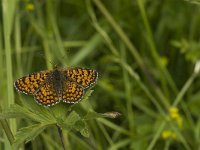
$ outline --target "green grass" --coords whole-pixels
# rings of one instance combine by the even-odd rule
[[[0,100],[0,118],[2,130],[0,132],[0,149],[62,149],[62,139],[66,150],[106,150],[130,149],[139,150],[167,149],[191,150],[200,148],[200,96],[199,89],[200,85],[199,70],[200,46],[199,42],[200,6],[198,0],[185,1],[183,0],[151,1],[135,0],[137,1],[125,0],[106,1],[100,0],[59,0],[37,1],[21,0],[11,1],[1,0],[0,7],[1,12],[0,23]],[[74,66],[95,69],[99,72],[99,78],[95,87],[88,91],[80,103],[72,105],[61,103],[49,108],[38,105],[32,97],[20,94],[13,88],[13,81],[30,73],[52,68],[56,65],[63,67],[69,67]],[[122,114],[116,118],[113,118],[117,111]]]

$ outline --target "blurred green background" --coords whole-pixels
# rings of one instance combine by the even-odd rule
[[[34,116],[34,109],[45,116],[47,109],[36,104],[32,96],[27,96],[17,93],[12,86],[15,80],[30,73],[53,68],[55,64],[61,67],[79,67],[95,69],[99,72],[99,79],[90,96],[73,107],[74,114],[69,115],[68,120],[72,120],[70,128],[63,129],[64,143],[67,150],[147,150],[200,150],[200,82],[199,74],[200,64],[199,60],[200,54],[200,0],[194,0],[99,0],[0,0],[0,90],[0,106],[2,112],[0,116],[2,130],[0,130],[0,149],[11,150],[14,141],[22,149],[46,149],[50,150],[63,149],[56,126],[44,125],[37,115],[38,124],[33,120],[28,119],[24,116]],[[113,112],[118,112],[123,115],[114,119],[98,117],[93,114],[93,118],[84,122],[80,121],[90,110],[100,113]],[[76,120],[84,124],[84,128],[79,129]],[[69,107],[61,102],[60,107]],[[30,104],[22,104],[26,100]],[[58,107],[55,112],[59,113]]]

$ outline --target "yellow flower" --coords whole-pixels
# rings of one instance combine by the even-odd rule
[[[36,8],[35,7],[32,3],[27,3],[26,6],[26,10],[31,11],[32,11]]]
[[[170,117],[173,119],[177,118],[179,114],[178,115],[179,111],[177,107],[170,107],[169,109]]]
[[[161,134],[162,138],[166,140],[167,139],[176,139],[176,134],[173,132],[169,130],[164,130]]]
[[[177,107],[173,107],[169,108],[169,115],[172,120],[176,120],[175,121],[179,127],[182,127],[182,117],[180,116],[179,111]]]
[[[167,130],[165,131],[163,131],[161,135],[163,139],[168,139],[170,136],[171,132]]]

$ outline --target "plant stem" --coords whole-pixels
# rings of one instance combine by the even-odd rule
[[[6,119],[2,119],[1,121],[0,119],[0,123],[2,127],[3,128],[6,135],[11,145],[12,143],[13,145],[14,139],[15,141],[14,136],[10,128],[7,120]],[[0,104],[0,114],[2,112],[2,108]]]
[[[61,141],[63,148],[63,150],[66,150],[64,143],[64,139],[62,129],[59,125],[56,125],[58,129],[58,131]]]

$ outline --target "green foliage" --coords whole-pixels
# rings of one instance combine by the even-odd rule
[[[19,147],[20,144],[29,142],[33,140],[42,132],[47,128],[51,128],[51,126],[55,125],[62,129],[64,129],[68,131],[73,130],[80,132],[81,135],[85,137],[89,138],[89,130],[87,125],[87,121],[92,119],[96,119],[100,117],[108,117],[106,115],[94,112],[89,112],[84,116],[81,118],[79,114],[72,110],[72,105],[67,106],[69,107],[62,107],[65,105],[61,103],[56,105],[51,108],[47,108],[40,105],[39,105],[33,101],[28,101],[24,99],[22,99],[22,103],[23,103],[25,107],[21,106],[17,104],[14,104],[10,107],[4,110],[3,111],[0,115],[0,119],[20,118],[30,119],[32,122],[32,124],[28,126],[23,127],[19,129],[14,137],[15,139],[12,143],[13,148]],[[83,99],[85,102],[91,94],[93,90],[88,90]],[[70,113],[66,115],[67,111],[68,112]]]
[[[183,39],[180,41],[173,41],[172,43],[177,49],[178,47],[178,51],[179,49],[181,53],[184,54],[184,55],[186,59],[187,60],[188,60],[194,63],[198,61],[200,57],[200,46],[199,42],[193,41],[189,42],[188,40]]]
[[[32,140],[34,140],[34,138],[40,134],[48,125],[42,124],[34,124],[29,126],[28,126],[20,129],[15,136],[16,140],[14,141],[13,146],[15,148],[19,146],[19,144],[26,142],[24,143],[26,143]]]
[[[199,80],[200,60],[199,30],[200,22],[200,9],[199,0],[169,0],[165,1],[123,0],[108,1],[98,0],[47,0],[17,0],[11,1],[1,0],[0,7],[1,12],[0,23],[0,110],[0,121],[2,128],[0,132],[1,139],[0,148],[9,149],[18,147],[26,149],[62,149],[62,143],[69,150],[75,149],[80,150],[106,149],[113,150],[121,149],[125,150],[130,149],[139,150],[166,149],[188,150],[199,149],[200,145],[200,108]],[[96,69],[99,73],[99,78],[96,85],[87,91],[83,99],[80,103],[73,105],[61,103],[51,107],[44,107],[36,103],[32,96],[26,96],[22,94],[17,95],[17,91],[13,91],[13,80],[34,72],[47,69],[52,69],[55,65],[62,67],[80,67]]]

